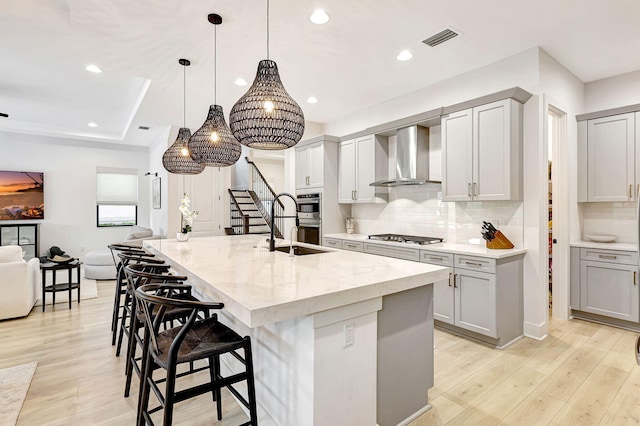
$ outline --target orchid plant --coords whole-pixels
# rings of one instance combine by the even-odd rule
[[[185,193],[184,193],[179,210],[181,214],[180,217],[180,227],[181,233],[186,234],[192,230],[192,226],[194,219],[198,217],[199,212],[191,209],[191,202],[189,196]]]

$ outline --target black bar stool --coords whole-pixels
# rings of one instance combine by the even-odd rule
[[[198,313],[223,308],[222,303],[188,301],[172,298],[172,292],[181,289],[184,285],[148,284],[136,288],[136,300],[145,320],[145,343],[142,388],[138,409],[138,425],[153,424],[149,415],[163,408],[164,419],[163,424],[167,426],[172,424],[174,404],[211,391],[215,392],[218,421],[222,419],[221,388],[225,387],[244,405],[249,409],[250,420],[241,426],[257,425],[255,389],[250,337],[242,337],[218,321],[216,313],[205,319],[198,319]],[[179,391],[175,390],[178,364],[195,361],[208,358],[209,365],[213,367],[209,382]],[[184,325],[160,332],[164,314],[168,308],[185,308],[191,311],[187,321]],[[228,354],[239,360],[246,367],[242,372],[223,377],[220,370],[220,356],[224,354]],[[157,384],[152,373],[157,367],[166,370],[164,394]],[[241,395],[233,385],[246,379],[247,385],[247,398]],[[159,400],[161,406],[148,410],[151,389]],[[244,356],[238,352],[241,348]]]
[[[110,249],[115,268],[116,268],[116,291],[114,295],[114,305],[112,317],[111,330],[114,334],[114,337],[117,329],[117,323],[119,314],[118,309],[120,302],[120,298],[124,290],[126,290],[119,285],[119,272],[121,263],[120,258],[116,255],[120,252],[124,252],[146,254],[147,252],[140,248],[136,248],[120,244],[111,244],[107,247]],[[114,338],[112,338],[112,345],[115,344]]]
[[[137,346],[144,347],[144,340],[139,334],[139,330],[144,324],[144,316],[137,308],[135,300],[135,289],[142,285],[150,283],[184,284],[186,277],[167,274],[159,268],[166,265],[141,264],[127,265],[124,269],[128,284],[127,295],[131,294],[132,300],[129,316],[129,324],[127,332],[128,338],[126,372],[127,377],[124,396],[129,397],[132,375],[134,371],[140,378],[142,370],[138,363],[142,358],[136,358]],[[164,314],[165,329],[173,327],[176,321],[183,323],[187,320],[191,310],[182,308],[168,308]],[[191,294],[191,286],[185,284],[181,291],[175,291],[175,297],[185,300],[198,301]],[[210,368],[208,367],[197,369],[191,364],[189,369],[184,375]]]
[[[155,259],[155,255],[146,252],[142,253],[138,251],[119,251],[116,256],[120,259],[117,269],[116,282],[112,320],[112,345],[115,345],[118,333],[118,321],[122,319],[122,311],[124,308],[123,297],[126,293],[126,279],[123,268],[132,262],[137,263],[142,263],[140,262],[163,264],[163,260]]]

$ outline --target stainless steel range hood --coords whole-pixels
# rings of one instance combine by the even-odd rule
[[[392,187],[404,185],[422,185],[429,182],[440,183],[439,181],[429,181],[429,129],[424,127],[415,125],[408,127],[398,129],[396,133],[397,138],[396,143],[397,148],[396,155],[396,177],[371,183],[370,186]]]

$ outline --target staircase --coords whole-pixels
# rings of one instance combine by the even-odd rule
[[[230,199],[230,227],[225,229],[226,233],[231,235],[244,234],[266,234],[270,233],[272,224],[271,211],[273,200],[275,200],[276,194],[264,177],[256,165],[246,157],[245,158],[251,169],[251,189],[247,190],[233,190],[229,189]],[[283,238],[281,231],[284,223],[282,218],[276,218],[274,225],[274,235],[278,238]],[[273,211],[276,217],[282,216],[284,209],[284,205],[278,200]]]

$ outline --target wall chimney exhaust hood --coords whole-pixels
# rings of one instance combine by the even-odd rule
[[[422,185],[426,183],[442,183],[439,181],[433,181],[429,180],[429,129],[418,125],[411,126],[398,129],[396,133],[396,144],[397,148],[396,155],[396,177],[371,183],[370,186],[391,187],[406,185]]]

